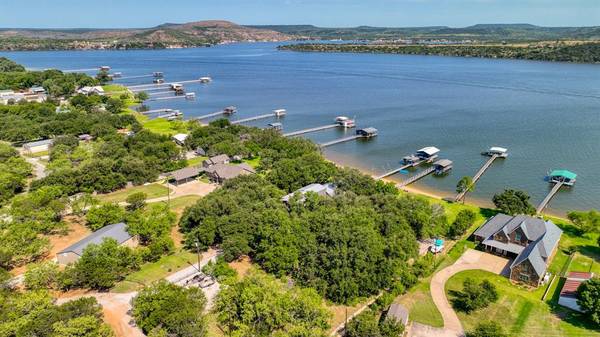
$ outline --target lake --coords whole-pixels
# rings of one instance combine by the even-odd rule
[[[579,174],[575,187],[561,190],[549,205],[551,213],[562,214],[571,209],[600,208],[600,65],[427,56],[322,53],[300,53],[277,50],[274,43],[224,45],[199,49],[120,51],[4,52],[0,54],[32,68],[82,69],[108,65],[125,77],[148,74],[154,71],[163,71],[167,82],[188,80],[210,75],[214,81],[208,85],[190,84],[185,88],[196,93],[196,101],[174,100],[150,102],[150,108],[180,108],[187,118],[217,111],[228,105],[237,105],[239,113],[233,118],[242,118],[265,113],[277,108],[286,108],[289,114],[283,119],[285,132],[328,124],[338,115],[354,116],[359,127],[373,126],[379,130],[379,136],[369,141],[356,141],[335,145],[325,150],[326,156],[340,163],[379,173],[398,166],[402,157],[426,146],[435,146],[441,149],[440,157],[454,160],[454,170],[445,177],[429,176],[413,185],[417,188],[451,197],[461,176],[474,174],[487,159],[479,154],[493,145],[509,148],[510,156],[505,160],[497,160],[481,179],[468,199],[489,205],[492,196],[506,188],[522,189],[531,194],[533,204],[539,203],[550,189],[544,177],[552,169],[568,169]],[[319,142],[343,137],[344,131],[332,129],[305,136]],[[117,80],[123,84],[151,84],[152,77]],[[263,128],[271,120],[266,119],[249,123]],[[398,174],[392,178],[400,181],[408,175]]]

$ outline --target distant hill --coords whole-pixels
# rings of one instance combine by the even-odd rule
[[[527,24],[479,24],[462,28],[454,28],[443,26],[417,27],[392,28],[386,27],[374,27],[364,26],[349,28],[325,28],[308,25],[292,25],[250,26],[248,27],[268,29],[290,35],[299,36],[308,39],[318,39],[329,40],[333,39],[354,40],[373,40],[380,39],[387,40],[404,38],[405,39],[442,39],[490,41],[524,42],[548,40],[600,40],[600,26],[590,27],[544,27]]]
[[[292,39],[287,34],[267,29],[241,26],[227,21],[200,21],[181,24],[166,23],[152,28],[126,29],[0,29],[0,49],[7,50],[69,49],[114,49],[137,48],[163,48],[190,47],[232,42],[259,41],[282,41]]]

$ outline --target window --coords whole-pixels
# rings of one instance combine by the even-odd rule
[[[519,280],[526,282],[530,281],[529,280],[529,275],[521,273],[520,275],[519,273]]]
[[[520,232],[516,232],[515,235],[515,240],[517,241],[521,241],[521,234]]]

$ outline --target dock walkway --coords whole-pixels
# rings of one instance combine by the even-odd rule
[[[169,87],[173,84],[184,84],[195,83],[199,83],[202,81],[198,79],[196,80],[191,80],[181,81],[171,82],[159,84],[148,84],[138,85],[128,86],[129,89],[133,91],[142,91],[146,89],[144,88],[161,87]]]
[[[224,113],[224,111],[218,111],[220,112],[216,112],[208,114],[195,117],[191,118],[193,120],[200,120],[209,118],[221,115],[225,114]]]
[[[491,165],[496,159],[500,157],[498,154],[493,154],[479,170],[472,179],[472,184],[474,185]],[[465,190],[461,192],[455,197],[455,202],[462,200],[465,196],[467,192],[467,190]]]
[[[145,115],[158,114],[163,113],[167,113],[178,112],[179,110],[170,109],[166,108],[162,108],[164,109],[157,109],[140,112],[141,114]]]
[[[258,120],[272,117],[276,117],[276,114],[274,113],[268,113],[270,114],[266,114],[255,116],[242,119],[231,121],[231,124],[239,124],[256,120]]]
[[[322,126],[305,129],[295,131],[283,134],[284,137],[291,137],[299,135],[304,134],[330,129],[335,128],[339,126],[339,124],[335,123],[337,124],[333,124]]]
[[[541,214],[541,213],[547,206],[550,201],[559,190],[564,184],[564,182],[557,182],[553,187],[546,197],[544,199],[539,205],[536,210],[536,214]]]
[[[415,182],[434,172],[436,170],[435,167],[431,167],[405,180],[398,184],[397,185],[398,188],[402,188]]]
[[[319,144],[319,147],[323,148],[326,147],[341,143],[350,141],[361,138],[367,138],[361,135],[355,135],[353,136],[347,137],[335,140],[332,141]]]

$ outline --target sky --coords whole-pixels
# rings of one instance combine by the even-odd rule
[[[600,26],[600,0],[136,0],[104,0],[100,1],[68,0],[0,0],[0,27],[7,28],[144,28],[166,23],[179,23],[212,19],[222,19],[241,24],[311,24],[323,27],[350,27],[362,25],[394,27],[437,26],[463,27],[479,23],[529,23],[544,26]]]

